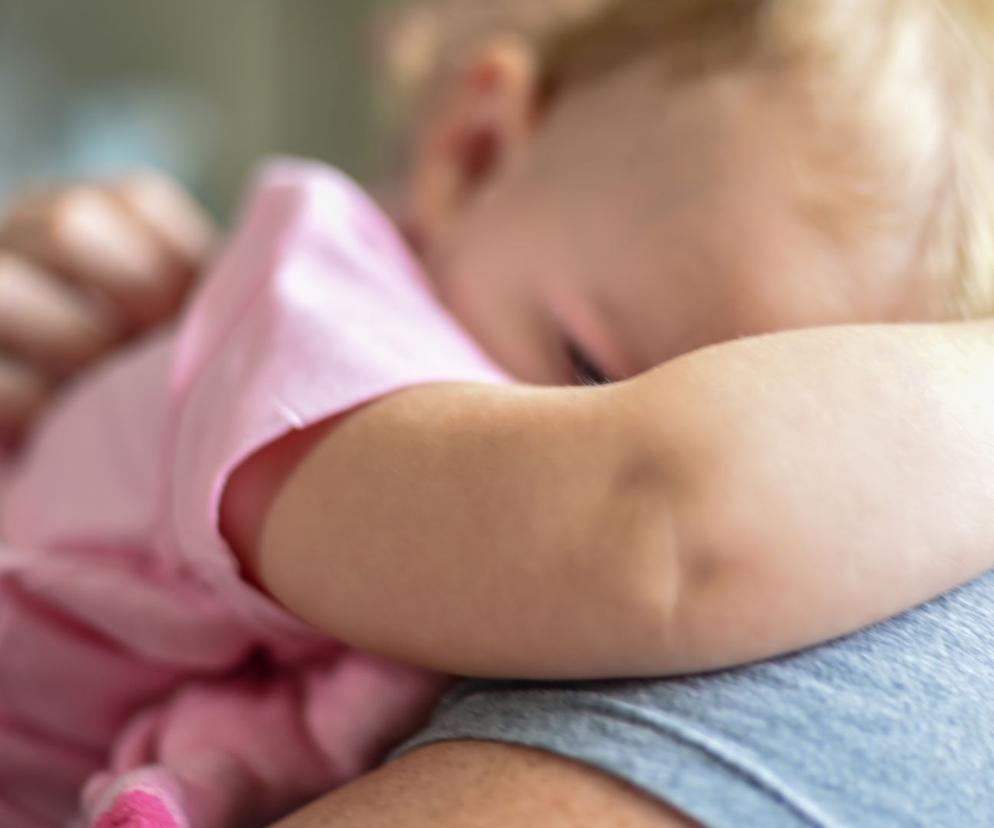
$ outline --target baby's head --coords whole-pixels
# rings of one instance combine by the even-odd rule
[[[551,8],[571,23],[504,32],[497,23],[429,100],[410,157],[405,216],[443,299],[499,361],[523,380],[569,383],[575,374],[576,350],[611,378],[630,375],[703,345],[763,332],[836,323],[944,319],[994,313],[994,14],[986,0],[563,0]]]

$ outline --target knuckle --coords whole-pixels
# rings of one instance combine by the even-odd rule
[[[73,186],[60,192],[53,197],[49,207],[45,212],[43,220],[45,234],[49,240],[56,242],[64,241],[74,235],[80,225],[86,222],[91,214],[102,207],[102,197],[98,189],[88,186]]]

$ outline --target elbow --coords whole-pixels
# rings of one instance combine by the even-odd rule
[[[662,677],[704,672],[731,667],[751,660],[744,656],[757,644],[756,636],[763,638],[751,613],[735,612],[744,574],[729,556],[724,556],[707,544],[700,545],[685,532],[681,519],[672,509],[659,508],[658,513],[632,521],[624,553],[625,564],[615,570],[617,588],[626,621],[616,644],[627,661],[616,674],[637,677]]]
[[[688,646],[685,622],[690,592],[697,577],[684,544],[673,494],[665,484],[642,481],[627,486],[616,499],[611,525],[604,542],[608,551],[602,553],[607,567],[602,584],[613,583],[608,613],[626,620],[613,628],[618,634],[614,644],[626,663],[614,666],[615,675],[656,676],[675,674],[684,671]]]
[[[609,578],[615,578],[617,602],[626,618],[625,631],[617,643],[628,659],[624,674],[647,677],[684,674],[724,666],[715,659],[713,630],[725,628],[731,619],[725,605],[730,590],[740,584],[745,570],[734,552],[741,544],[725,514],[724,454],[714,452],[712,439],[702,435],[695,421],[686,422],[675,416],[660,420],[645,417],[644,409],[633,408],[637,414],[628,434],[611,495],[611,542],[616,555]]]

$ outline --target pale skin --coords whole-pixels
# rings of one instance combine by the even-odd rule
[[[639,65],[538,115],[534,64],[523,46],[498,44],[484,51],[425,131],[411,176],[408,217],[442,298],[501,363],[526,382],[562,385],[573,377],[567,340],[610,377],[632,379],[602,388],[433,386],[399,393],[338,424],[295,435],[248,462],[231,482],[225,504],[225,529],[247,566],[276,597],[313,624],[358,646],[461,674],[556,677],[666,674],[739,663],[815,643],[893,615],[980,573],[991,565],[994,395],[994,338],[990,322],[943,324],[937,319],[942,301],[913,270],[914,251],[897,238],[847,245],[828,239],[796,212],[781,149],[758,139],[772,132],[800,142],[769,89],[742,75],[705,80],[682,100],[675,89],[663,119],[649,103],[662,98],[656,74]],[[421,750],[284,822],[284,828],[330,825],[687,825],[686,819],[597,774],[558,759],[505,746],[458,744]]]

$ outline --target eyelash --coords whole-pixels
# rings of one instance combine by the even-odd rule
[[[597,386],[606,385],[612,382],[575,343],[567,343],[569,357],[573,370],[576,384],[586,386]]]

